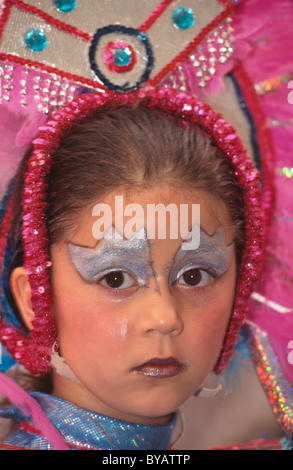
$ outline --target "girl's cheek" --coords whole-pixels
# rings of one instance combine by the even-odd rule
[[[181,299],[181,302],[185,302],[191,307],[195,309],[201,309],[213,303],[217,300],[218,294],[218,288],[214,285],[207,286],[198,288],[193,288],[181,286],[176,289],[175,297],[176,296]]]
[[[232,264],[227,272],[222,276],[214,279],[207,285],[199,287],[191,287],[182,285],[178,285],[176,288],[181,298],[190,305],[196,308],[204,310],[206,308],[216,312],[222,309],[229,312],[233,309],[236,284],[236,277],[234,264]]]
[[[106,343],[107,347],[114,342],[117,343],[125,341],[129,333],[129,320],[122,310],[120,306],[113,305],[113,303],[99,297],[98,303],[94,300],[85,303],[84,301],[79,304],[79,308],[75,310],[74,322],[69,318],[69,322],[73,324],[75,329],[78,330],[82,337],[92,342],[102,344]]]

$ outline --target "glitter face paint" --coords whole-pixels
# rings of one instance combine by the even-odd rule
[[[169,278],[169,287],[171,288],[173,284],[181,278],[183,274],[193,269],[200,269],[209,273],[215,278],[222,277],[229,268],[232,259],[234,247],[234,242],[227,246],[224,228],[220,226],[211,237],[202,228],[200,231],[200,243],[198,248],[194,250],[183,250],[182,247],[177,252],[172,265]]]
[[[169,290],[177,282],[183,286],[182,279],[183,275],[192,270],[200,271],[201,278],[198,287],[209,284],[212,278],[218,278],[225,274],[231,263],[235,243],[226,244],[224,227],[217,229],[213,235],[209,236],[204,230],[200,228],[200,243],[198,248],[193,250],[186,250],[183,243],[170,264],[158,273],[154,271],[151,256],[151,246],[146,236],[146,232],[143,227],[135,233],[130,240],[122,240],[117,230],[110,227],[105,233],[104,242],[101,248],[99,243],[94,249],[76,245],[68,242],[68,253],[71,261],[82,278],[87,282],[99,282],[111,273],[123,272],[123,286],[115,288],[120,290],[137,282],[140,287],[150,286],[150,280],[154,279],[155,290],[160,291],[159,286],[162,273],[168,271]]]
[[[149,279],[154,276],[150,261],[149,251],[150,247],[144,228],[139,230],[128,240],[118,239],[116,231],[112,231],[113,235],[111,238],[109,231],[112,227],[105,232],[104,240],[101,248],[99,242],[94,249],[76,245],[72,243],[68,243],[68,253],[71,261],[82,278],[87,282],[99,281],[105,277],[109,273],[120,271],[134,277],[140,287],[148,285]],[[127,278],[126,283],[131,281]]]

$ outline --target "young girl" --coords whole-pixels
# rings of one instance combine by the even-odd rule
[[[248,300],[261,269],[263,236],[262,207],[259,176],[234,131],[221,117],[189,95],[170,89],[158,89],[147,92],[86,94],[79,97],[45,125],[22,163],[19,173],[7,194],[1,232],[2,288],[6,317],[1,320],[1,338],[15,359],[35,376],[44,375],[50,378],[49,393],[37,392],[24,396],[5,376],[0,390],[18,405],[1,412],[1,416],[13,418],[20,423],[19,429],[6,439],[6,444],[22,448],[169,449],[178,407],[192,395],[201,392],[202,384],[209,373],[222,371],[230,359],[237,336],[246,314]],[[164,209],[149,222],[154,209]]]

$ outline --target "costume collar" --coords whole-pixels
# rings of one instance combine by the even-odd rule
[[[103,449],[112,450],[163,450],[168,449],[173,431],[177,420],[175,413],[171,421],[165,425],[157,426],[142,425],[130,423],[98,414],[76,406],[61,399],[53,396],[38,392],[33,392],[32,395],[38,402],[49,419],[59,430],[65,438],[68,444],[72,444],[75,446],[101,450]]]
[[[64,437],[68,445],[76,448],[98,450],[166,450],[170,447],[171,436],[177,421],[177,416],[175,413],[170,422],[165,425],[157,426],[143,425],[130,423],[98,414],[79,407],[54,396],[39,392],[32,392],[31,396],[37,401],[48,418]],[[1,417],[11,418],[19,421],[29,418],[14,406],[9,409],[1,412]]]

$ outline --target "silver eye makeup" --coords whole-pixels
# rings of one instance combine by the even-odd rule
[[[194,250],[187,250],[179,249],[174,258],[172,266],[170,270],[169,283],[170,288],[176,283],[183,286],[198,287],[202,287],[208,285],[214,280],[221,277],[226,273],[230,266],[234,249],[234,241],[229,245],[226,244],[225,232],[223,227],[220,227],[211,237],[203,230],[200,231],[200,243],[198,248]]]
[[[140,287],[149,287],[151,283],[156,286],[156,290],[160,290],[159,286],[161,275],[167,272],[170,291],[174,285],[186,288],[201,288],[209,285],[216,279],[224,275],[230,266],[234,248],[234,242],[227,246],[224,228],[220,227],[211,237],[204,230],[200,230],[200,245],[194,250],[179,249],[170,264],[164,268],[162,273],[154,272],[151,256],[151,247],[144,229],[137,232],[130,240],[112,239],[105,239],[94,248],[89,248],[76,245],[68,242],[68,253],[71,261],[82,278],[87,282],[115,291],[122,291],[135,286]]]
[[[79,274],[86,282],[93,284],[100,284],[104,287],[120,290],[137,285],[141,287],[147,286],[150,278],[154,276],[150,260],[149,249],[149,242],[146,236],[144,228],[136,233],[130,240],[104,238],[101,245],[99,242],[95,248],[84,247],[71,243],[67,244],[69,258]]]

